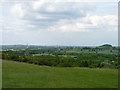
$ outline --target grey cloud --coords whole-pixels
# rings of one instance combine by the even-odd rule
[[[35,11],[32,7],[32,5],[33,4],[29,3],[23,5],[26,6],[26,13],[24,17],[21,19],[28,21],[28,23],[26,24],[35,25],[36,27],[43,28],[47,28],[56,24],[59,20],[63,19],[67,19],[68,20],[81,18],[86,17],[87,13],[92,12],[93,8],[93,6],[91,6],[86,3],[81,4],[81,3],[70,2],[68,3],[63,2],[61,3],[47,3],[43,4],[43,6],[39,8],[36,10]],[[56,10],[52,12],[47,11],[46,9],[49,5],[50,7],[50,5],[54,7]],[[47,17],[49,18],[35,18],[39,15],[41,15]]]

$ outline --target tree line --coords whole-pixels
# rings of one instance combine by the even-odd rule
[[[28,63],[32,64],[41,65],[53,66],[60,67],[82,67],[97,68],[114,68],[118,69],[120,66],[118,63],[119,63],[118,60],[118,55],[103,54],[91,53],[85,53],[74,56],[64,55],[38,55],[39,56],[35,55],[28,55],[28,56],[16,54],[16,55],[8,53],[2,53],[0,58],[2,58],[4,60],[10,60],[15,61]]]

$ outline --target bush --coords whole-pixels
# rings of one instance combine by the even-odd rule
[[[98,65],[96,64],[93,64],[89,65],[89,68],[97,68]]]
[[[57,66],[64,67],[72,67],[73,66],[72,63],[68,62],[64,62],[62,63],[61,63]]]

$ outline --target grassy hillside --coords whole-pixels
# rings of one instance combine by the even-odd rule
[[[80,68],[63,68],[55,67],[41,66],[29,64],[22,63],[10,61],[3,61],[3,88],[39,88],[117,88],[118,84],[117,79],[118,81],[118,74],[117,70],[105,69],[98,69]]]
[[[2,61],[0,59],[0,90],[2,87]]]

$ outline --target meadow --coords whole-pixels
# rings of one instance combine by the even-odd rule
[[[3,88],[117,88],[118,86],[118,73],[117,69],[106,69],[88,68],[82,67],[84,68],[76,67],[54,67],[37,65],[24,63],[23,62],[19,62],[3,60]]]
[[[2,87],[2,61],[0,59],[0,90]]]

